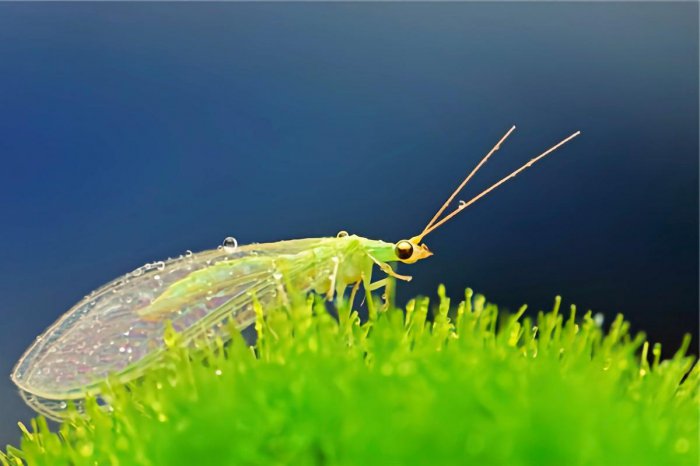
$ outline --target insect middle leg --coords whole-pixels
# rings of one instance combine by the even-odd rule
[[[377,316],[377,312],[374,301],[372,295],[372,286],[371,279],[373,263],[372,265],[371,261],[366,269],[362,274],[362,280],[365,293],[365,298],[367,302],[368,313],[370,321],[375,320]]]
[[[350,294],[349,301],[349,309],[352,310],[357,292],[361,283],[361,280],[358,280],[353,286]]]

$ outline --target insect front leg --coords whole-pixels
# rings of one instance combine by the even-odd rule
[[[377,259],[368,253],[367,255],[383,272],[392,277],[405,281],[411,281],[413,276],[401,275],[396,273],[390,265]]]

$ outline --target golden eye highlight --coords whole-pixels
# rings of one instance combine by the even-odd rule
[[[396,255],[399,259],[404,260],[408,259],[413,255],[414,247],[412,243],[406,240],[401,240],[396,244],[395,249]]]

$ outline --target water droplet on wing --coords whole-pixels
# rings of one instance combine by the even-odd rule
[[[230,253],[236,250],[238,246],[237,240],[233,237],[230,236],[225,238],[222,244],[227,253]]]

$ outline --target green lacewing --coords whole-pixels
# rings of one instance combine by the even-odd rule
[[[70,399],[78,406],[87,395],[99,395],[99,387],[109,374],[124,382],[135,380],[156,363],[165,349],[164,334],[167,324],[179,333],[184,344],[199,338],[227,337],[224,322],[233,322],[241,330],[254,323],[253,296],[264,306],[285,293],[285,287],[292,286],[296,291],[324,294],[329,300],[342,295],[351,287],[350,303],[361,285],[368,294],[386,285],[386,278],[372,282],[372,273],[375,266],[385,275],[408,281],[411,277],[397,274],[389,263],[401,262],[410,264],[433,255],[422,239],[476,201],[580,134],[575,132],[502,179],[467,202],[462,201],[448,214],[441,216],[469,181],[514,130],[513,125],[467,176],[418,235],[393,243],[340,232],[337,236],[279,241],[273,243],[239,246],[234,238],[227,238],[219,248],[194,254],[189,251],[178,258],[147,264],[112,281],[88,295],[70,309],[33,342],[14,367],[12,378],[26,402],[38,412],[55,419],[64,417]],[[373,300],[367,299],[369,312],[375,312]]]

